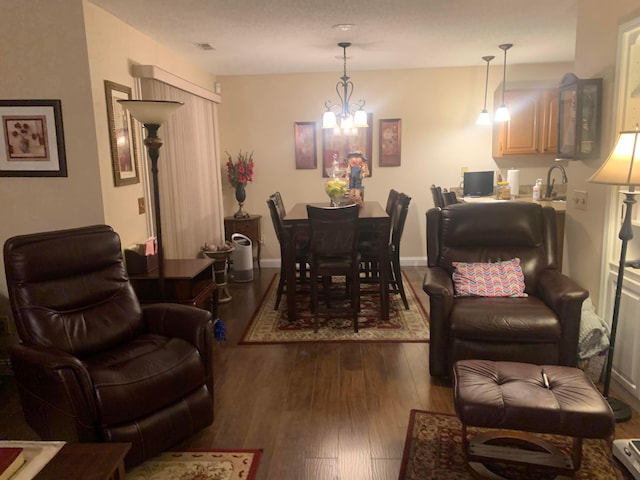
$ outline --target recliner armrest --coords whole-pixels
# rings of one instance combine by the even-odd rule
[[[566,311],[569,305],[578,305],[580,310],[583,302],[589,295],[588,291],[579,285],[569,277],[554,269],[550,269],[540,272],[537,278],[536,291],[536,296],[540,297],[561,319],[565,317]]]
[[[36,415],[48,412],[44,419],[51,425],[39,425],[36,429],[42,436],[43,432],[49,432],[52,436],[44,439],[53,439],[53,434],[65,436],[60,440],[75,441],[89,441],[93,440],[97,410],[94,399],[93,383],[87,370],[81,360],[66,352],[56,349],[19,344],[8,347],[14,373],[22,396],[29,395],[43,403]],[[63,433],[56,421],[57,417],[75,418],[77,425],[70,424],[67,432]],[[29,414],[33,412],[24,411],[29,423],[43,420],[36,416],[37,420],[33,420]]]
[[[212,315],[209,311],[191,306],[169,303],[142,305],[143,318],[149,332],[171,337],[182,338],[195,346],[203,356],[209,355],[208,350],[212,347],[213,335]]]
[[[454,294],[453,282],[451,276],[448,271],[441,267],[428,267],[425,276],[423,284],[423,290],[430,296],[448,296],[452,297]]]

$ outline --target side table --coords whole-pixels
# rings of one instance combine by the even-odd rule
[[[213,259],[168,259],[164,261],[165,291],[165,297],[164,301],[195,306],[203,308],[209,299],[211,303],[210,310],[214,319],[217,318],[218,293],[214,279]],[[155,303],[163,301],[160,295],[159,286],[159,269],[145,273],[129,275],[131,283],[141,303]]]
[[[248,217],[242,218],[237,218],[233,216],[228,216],[224,218],[225,236],[226,240],[231,241],[232,234],[239,233],[244,235],[251,239],[252,243],[257,246],[257,264],[260,271],[261,267],[260,265],[261,245],[261,215],[249,215]]]

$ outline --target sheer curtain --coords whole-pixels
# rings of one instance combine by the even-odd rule
[[[195,258],[206,241],[218,245],[224,243],[224,216],[222,204],[221,168],[218,156],[217,107],[214,102],[155,79],[142,78],[140,82],[142,100],[168,100],[184,102],[184,106],[178,109],[158,131],[163,143],[158,161],[160,202],[160,207],[165,258]]]

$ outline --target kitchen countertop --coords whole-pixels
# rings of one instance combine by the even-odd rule
[[[488,196],[486,197],[464,197],[462,201],[467,202],[494,202],[515,201],[519,201],[539,204],[543,206],[549,206],[553,207],[557,211],[562,212],[566,211],[566,206],[567,202],[563,200],[541,200],[535,201],[530,197],[520,197],[510,200],[500,200],[495,198],[495,196]]]

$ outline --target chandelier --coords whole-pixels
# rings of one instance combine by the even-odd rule
[[[343,49],[344,72],[340,80],[336,85],[336,92],[342,104],[338,105],[329,100],[325,101],[326,110],[323,116],[322,128],[340,128],[346,130],[355,128],[368,127],[367,120],[367,115],[363,108],[366,102],[361,98],[357,103],[350,103],[350,99],[353,92],[354,85],[347,74],[346,59],[346,49],[352,44],[349,42],[341,42],[337,45]],[[341,120],[338,125],[338,118]],[[334,110],[338,111],[337,115]]]

